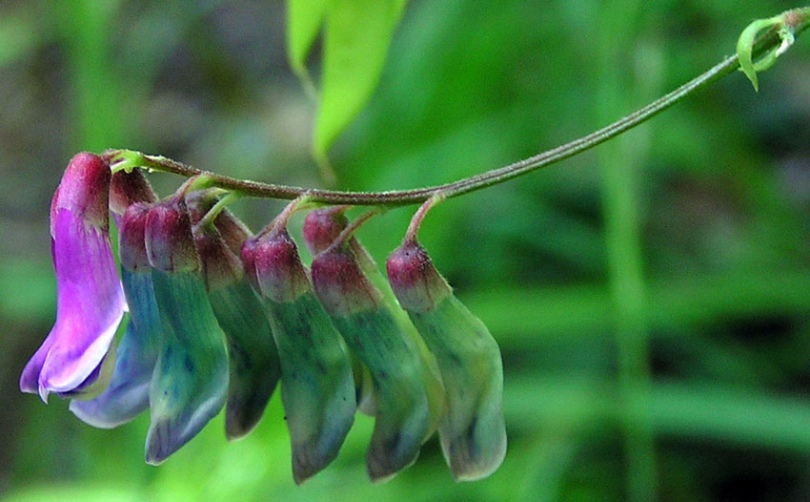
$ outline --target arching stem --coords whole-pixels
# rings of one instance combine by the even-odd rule
[[[360,192],[314,189],[237,179],[207,171],[203,171],[165,157],[149,155],[130,150],[112,149],[102,153],[114,170],[140,168],[172,173],[187,177],[204,175],[212,185],[248,196],[291,200],[306,195],[308,202],[335,205],[344,204],[362,206],[395,207],[423,203],[438,193],[442,194],[444,198],[454,197],[495,185],[548,166],[592,148],[648,120],[698,90],[730,74],[740,67],[740,58],[736,55],[727,58],[699,76],[646,106],[593,133],[560,146],[506,166],[446,184],[414,189],[376,192]],[[780,17],[782,23],[773,26],[750,43],[750,51],[746,52],[746,56],[755,57],[772,52],[783,46],[783,38],[786,26],[794,37],[806,29],[810,21],[810,6],[785,12]]]

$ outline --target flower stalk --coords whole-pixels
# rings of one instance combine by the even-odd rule
[[[421,204],[438,194],[445,198],[451,198],[499,184],[551,165],[588,150],[617,136],[648,120],[694,93],[741,68],[757,87],[756,72],[765,70],[792,45],[794,39],[810,25],[810,6],[790,10],[767,20],[754,21],[741,35],[735,55],[727,57],[707,71],[644,107],[590,134],[560,146],[505,166],[449,183],[414,189],[373,192],[328,190],[242,180],[199,169],[168,158],[124,149],[110,149],[100,155],[112,164],[114,170],[130,170],[138,168],[171,173],[186,177],[203,175],[211,185],[238,193],[244,196],[290,200],[306,195],[307,202],[334,205],[342,205],[394,207]],[[755,64],[754,59],[764,58]]]

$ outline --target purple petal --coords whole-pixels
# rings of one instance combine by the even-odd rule
[[[122,279],[126,297],[130,307],[129,322],[116,350],[115,368],[108,386],[101,394],[91,400],[73,400],[70,405],[70,410],[83,421],[93,426],[101,428],[112,428],[129,421],[148,408],[150,383],[162,343],[162,327],[152,285],[151,271],[143,272],[131,272],[122,267]]]
[[[53,342],[53,338],[48,336],[43,343],[26,365],[22,373],[20,380],[20,388],[22,392],[29,393],[38,393],[39,385],[39,377],[42,367]]]
[[[21,386],[24,391],[31,387],[31,376],[42,361],[38,381],[38,391],[44,401],[49,393],[67,393],[84,384],[101,362],[108,350],[126,308],[126,304],[111,249],[108,236],[104,230],[88,223],[70,209],[56,209],[52,223],[54,234],[52,249],[57,285],[57,309],[56,322],[41,349],[36,354],[24,371]],[[43,358],[40,352],[48,352]]]

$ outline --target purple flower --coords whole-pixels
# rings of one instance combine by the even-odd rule
[[[26,366],[21,376],[20,387],[23,392],[38,393],[46,403],[49,392],[67,396],[88,392],[88,388],[99,379],[101,367],[126,308],[126,304],[109,242],[108,196],[111,175],[109,165],[99,157],[88,153],[80,153],[71,160],[52,201],[51,218],[52,253],[57,285],[57,305],[56,322],[45,341]]]

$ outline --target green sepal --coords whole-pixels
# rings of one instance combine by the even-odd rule
[[[264,303],[273,327],[273,333],[281,360],[282,373],[281,394],[291,441],[293,477],[296,483],[301,484],[330,464],[336,457],[353,423],[356,406],[355,388],[351,361],[347,347],[313,292],[307,291],[291,302],[277,302],[265,296]]]
[[[447,398],[447,412],[439,425],[439,435],[443,452],[454,477],[458,481],[470,481],[484,478],[496,470],[503,461],[507,442],[502,405],[503,375],[501,355],[497,344],[484,324],[465,307],[452,293],[439,302],[433,309],[423,312],[409,312],[409,316],[437,360]]]
[[[769,18],[757,20],[749,24],[743,31],[738,39],[736,48],[741,71],[747,76],[756,91],[758,91],[758,80],[757,73],[768,69],[775,64],[777,58],[789,48],[794,43],[794,33],[792,28],[785,24],[785,14]],[[780,47],[770,50],[757,61],[753,61],[753,51],[757,37],[761,31],[774,27],[779,25],[779,35],[783,43]]]
[[[238,281],[230,285],[209,291],[208,295],[215,315],[226,337],[230,364],[225,420],[226,437],[231,440],[245,436],[255,427],[260,420],[281,376],[281,367],[270,324],[264,313],[262,302],[246,281]]]
[[[225,402],[228,385],[228,358],[224,334],[218,323],[208,299],[203,279],[198,272],[167,273],[156,270],[152,274],[154,291],[163,329],[163,346],[157,362],[150,388],[150,415],[151,421],[146,440],[146,463],[157,465],[195,436],[221,409]]]

